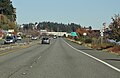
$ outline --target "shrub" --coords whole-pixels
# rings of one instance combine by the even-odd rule
[[[87,43],[92,43],[92,39],[88,38],[87,40],[86,38],[84,42]]]
[[[78,37],[74,37],[75,42],[76,41],[79,41],[79,38]]]

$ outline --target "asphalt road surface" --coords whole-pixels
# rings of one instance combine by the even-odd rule
[[[110,59],[103,59],[103,57],[107,56],[107,58],[109,57],[113,57],[119,59],[119,56],[117,56],[109,54],[105,54],[104,52],[100,52],[90,49],[84,47],[67,41],[67,44],[63,39],[59,38],[57,39],[55,39],[51,40],[51,44],[37,44],[28,48],[21,49],[17,49],[17,50],[11,53],[1,56],[0,57],[0,78],[120,78],[120,73],[119,69],[120,61],[112,62],[111,63]],[[90,53],[92,55],[96,56],[96,58],[94,58],[86,54],[85,53]],[[106,64],[106,62],[109,62],[110,64]],[[96,59],[98,57],[100,60]],[[78,49],[75,49],[76,47]],[[86,52],[84,53],[83,53],[81,52]],[[112,65],[111,65],[112,63],[114,64]],[[117,64],[119,65],[114,65]],[[73,48],[74,46],[75,48]],[[70,46],[71,45],[73,46]]]

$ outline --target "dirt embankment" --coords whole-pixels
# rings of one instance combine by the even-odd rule
[[[120,46],[116,46],[106,49],[110,52],[113,52],[119,54],[120,56]]]

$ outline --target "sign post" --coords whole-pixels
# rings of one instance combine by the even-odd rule
[[[100,32],[101,38],[100,36],[101,40],[101,45],[103,42],[103,35],[104,37],[103,32],[104,32],[102,28]]]

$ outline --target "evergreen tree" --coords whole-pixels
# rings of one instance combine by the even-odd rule
[[[6,15],[8,18],[9,19],[12,21],[13,21],[12,18],[13,20],[13,15],[15,15],[14,10],[15,8],[13,6],[11,1],[9,0],[0,0],[0,10],[1,12],[0,13]]]

